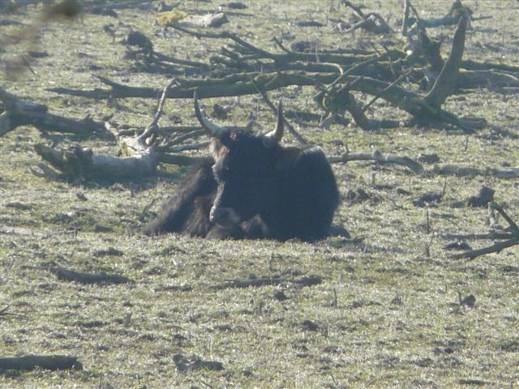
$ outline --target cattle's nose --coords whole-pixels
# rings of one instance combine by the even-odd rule
[[[226,224],[226,222],[230,221],[230,213],[228,209],[227,208],[213,207],[212,208],[210,212],[210,221],[219,224]]]
[[[222,214],[221,208],[212,207],[210,211],[209,217],[210,221],[216,223],[221,219],[223,215]]]
[[[217,224],[225,226],[234,225],[240,222],[239,218],[234,211],[230,208],[212,207],[209,216],[210,221]]]

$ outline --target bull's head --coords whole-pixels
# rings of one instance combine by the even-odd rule
[[[210,212],[210,218],[214,223],[226,226],[236,225],[257,215],[262,215],[277,206],[276,202],[279,197],[279,176],[276,172],[276,161],[281,149],[279,145],[283,135],[284,123],[281,102],[278,107],[277,123],[275,129],[267,134],[255,135],[245,131],[230,129],[216,125],[208,119],[200,108],[196,92],[194,98],[195,114],[202,126],[212,138],[211,147],[214,159],[213,172],[218,185],[214,202]]]

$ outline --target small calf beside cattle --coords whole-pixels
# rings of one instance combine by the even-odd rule
[[[277,126],[272,132],[262,135],[256,135],[243,131],[220,127],[209,121],[200,108],[195,94],[195,113],[203,128],[209,132],[212,138],[210,146],[212,157],[206,159],[189,174],[176,193],[164,205],[158,216],[145,227],[145,233],[151,235],[169,232],[177,232],[200,237],[219,239],[268,239],[285,240],[295,238],[307,241],[322,239],[328,234],[334,214],[339,202],[339,195],[335,178],[331,167],[322,150],[318,147],[304,148],[284,147],[279,144],[283,135],[284,121],[281,104],[278,109]]]

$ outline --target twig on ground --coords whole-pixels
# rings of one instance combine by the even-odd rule
[[[513,220],[504,210],[501,206],[495,203],[490,203],[489,206],[499,212],[509,225],[506,232],[495,233],[476,235],[466,235],[468,236],[458,235],[461,239],[469,237],[472,238],[476,237],[482,239],[499,239],[504,241],[496,242],[490,246],[479,249],[465,251],[451,256],[454,259],[468,258],[473,259],[482,255],[499,252],[505,249],[519,244],[519,227]]]
[[[424,170],[423,166],[419,163],[408,157],[404,157],[391,154],[383,154],[377,150],[372,153],[351,153],[347,152],[341,156],[337,157],[329,157],[329,161],[332,163],[346,163],[352,161],[374,161],[378,163],[387,164],[395,164],[404,166],[408,168],[416,174],[423,174]]]
[[[151,122],[137,139],[137,141],[143,145],[147,143],[151,145],[153,140],[152,138],[157,136],[158,128],[158,122],[163,113],[163,109],[167,96],[168,91],[173,85],[177,83],[176,79],[172,78],[169,82],[164,88],[158,103],[157,109]]]
[[[10,305],[5,306],[4,308],[0,309],[0,316],[6,315],[8,310],[10,307]]]

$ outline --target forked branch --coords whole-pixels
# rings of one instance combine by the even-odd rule
[[[488,206],[497,211],[505,220],[509,226],[506,230],[498,235],[492,234],[482,236],[482,239],[487,239],[491,238],[496,239],[498,238],[502,241],[496,242],[490,246],[479,249],[471,250],[452,255],[452,258],[457,259],[464,258],[468,258],[472,259],[482,255],[499,252],[505,249],[519,244],[519,228],[513,220],[504,210],[501,206],[495,203],[492,203]]]

